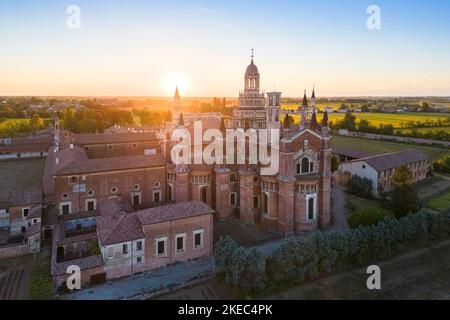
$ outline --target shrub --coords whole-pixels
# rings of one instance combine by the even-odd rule
[[[274,287],[291,287],[334,272],[339,267],[345,268],[358,267],[383,259],[389,258],[408,249],[427,245],[431,241],[437,241],[449,238],[450,234],[450,209],[442,214],[429,214],[422,212],[406,216],[398,220],[385,216],[378,224],[361,227],[344,231],[337,231],[326,233],[316,233],[309,237],[293,239],[281,246],[266,258],[262,253],[255,250],[250,252],[239,246],[229,237],[222,239],[217,243],[215,252],[217,269],[223,276],[224,281],[233,286],[237,293],[243,297],[266,289],[268,284]]]
[[[249,252],[237,244],[234,240],[228,236],[216,243],[214,255],[216,262],[216,268],[221,278],[235,289],[239,296],[245,297],[257,291],[264,290],[266,285],[265,270],[265,259],[262,253],[256,250],[255,250]]]
[[[348,220],[348,223],[351,229],[355,229],[364,226],[370,226],[375,225],[382,221],[382,220],[387,218],[392,217],[392,214],[384,210],[378,208],[372,207],[367,207],[363,208],[359,208],[352,212]]]
[[[450,155],[439,159],[433,163],[433,167],[435,171],[445,173],[450,173]]]
[[[373,189],[373,185],[371,180],[367,178],[363,178],[356,175],[353,175],[348,181],[347,185],[347,189],[348,193],[366,198],[371,198],[372,196]]]

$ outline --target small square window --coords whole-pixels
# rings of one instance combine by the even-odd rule
[[[161,202],[161,194],[158,190],[157,192],[154,192],[153,195],[153,201],[154,203],[158,203]]]
[[[122,250],[124,255],[128,254],[128,245],[127,244],[123,244],[123,250]]]
[[[61,207],[61,211],[62,215],[66,215],[70,214],[70,205],[68,204],[63,204]]]
[[[90,212],[95,211],[95,201],[87,201],[87,211]]]
[[[28,208],[23,208],[22,211],[23,217],[26,218],[28,216],[30,209]]]
[[[185,236],[184,234],[182,235],[177,235],[176,238],[176,252],[181,252],[185,251]]]
[[[194,232],[194,248],[198,248],[203,247],[203,234],[204,234],[203,230],[199,230]]]
[[[136,251],[142,251],[142,241],[138,241],[136,244]]]
[[[77,177],[75,176],[71,176],[69,179],[69,180],[71,184],[75,184],[77,181]]]
[[[140,256],[138,258],[137,256],[136,262],[139,263],[137,264],[142,263],[142,257]]]
[[[159,238],[157,239],[156,240],[156,244],[157,256],[160,257],[167,256],[167,238]]]

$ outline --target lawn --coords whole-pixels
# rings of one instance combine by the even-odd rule
[[[423,152],[428,155],[435,160],[440,158],[445,155],[449,155],[450,151],[447,149],[435,147],[401,143],[389,142],[357,138],[352,137],[332,136],[332,146],[338,148],[346,148],[368,153],[377,154],[401,151],[408,149],[415,149]]]
[[[431,299],[446,300],[450,298],[448,287],[450,280],[450,270],[448,266],[450,262],[450,242],[446,242],[436,246],[416,251],[393,259],[386,262],[377,263],[381,269],[381,290],[368,290],[366,284],[368,277],[365,268],[360,269],[319,280],[308,284],[302,285],[270,295],[264,298],[270,300],[282,299],[289,300],[308,300],[312,299],[323,300],[368,299],[372,300],[383,299],[393,300],[416,299],[426,300]]]
[[[438,211],[442,212],[445,210],[450,209],[450,189],[448,189],[448,190],[433,198],[428,202],[427,206],[432,209]]]
[[[352,211],[358,208],[368,208],[372,207],[377,208],[381,208],[381,204],[377,201],[372,199],[367,199],[353,195],[348,195],[347,201],[347,205],[350,210],[351,211]]]
[[[54,299],[54,295],[52,289],[52,280],[50,272],[50,257],[46,254],[42,253],[35,256],[32,264],[32,268],[28,285],[28,298],[31,300],[49,300]]]

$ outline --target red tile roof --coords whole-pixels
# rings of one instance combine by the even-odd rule
[[[44,194],[47,198],[52,196],[54,192],[54,181],[53,177],[56,173],[58,171],[62,169],[72,162],[82,162],[88,160],[88,158],[84,149],[77,146],[73,146],[75,147],[72,149],[68,147],[57,151],[55,148],[51,148],[47,157],[44,170],[43,179],[43,184]]]
[[[40,218],[41,218],[42,214],[42,206],[43,205],[39,204],[33,207],[32,207],[27,217],[27,219]]]
[[[90,173],[101,172],[116,171],[132,169],[155,167],[165,167],[166,163],[165,159],[160,155],[155,155],[153,156],[132,156],[109,158],[90,159],[83,161],[74,161],[69,164],[57,172],[56,175],[68,175]]]
[[[109,199],[107,200],[101,201],[99,205],[102,215],[96,219],[97,223],[97,231],[99,242],[102,246],[125,242],[144,238],[144,235],[142,227],[134,212],[129,214],[118,201],[113,199]]]
[[[29,227],[26,232],[26,237],[29,237],[41,232],[41,223],[36,223],[38,224],[34,224]]]
[[[10,200],[10,207],[23,206],[27,205],[40,204],[42,201],[42,190],[43,189],[39,188],[38,189],[31,191],[23,191],[17,192],[11,195]]]
[[[354,161],[364,161],[375,169],[379,172],[389,169],[400,167],[404,165],[408,165],[416,162],[425,161],[429,161],[430,157],[423,153],[417,150],[410,149],[398,152],[379,155],[360,159]]]
[[[372,153],[362,152],[357,150],[345,148],[334,148],[333,146],[332,153],[335,154],[336,154],[358,159],[359,158],[364,158],[369,157],[373,155]]]
[[[199,201],[193,201],[189,202],[185,202],[157,207],[143,210],[136,212],[136,214],[141,224],[146,225],[153,224],[197,216],[208,214],[213,214],[214,210],[210,208],[207,204]]]
[[[154,141],[158,140],[156,136],[155,132],[145,132],[143,133],[114,133],[98,134],[78,134],[74,135],[74,143],[79,145],[83,145],[106,144],[125,143],[140,142]]]

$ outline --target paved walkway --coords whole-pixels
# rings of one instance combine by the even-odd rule
[[[349,228],[347,221],[348,209],[346,204],[347,200],[347,195],[345,191],[339,186],[336,184],[332,188],[332,199],[333,203],[332,207],[332,211],[334,219],[334,223],[333,230],[345,230]]]
[[[162,290],[172,288],[205,276],[210,275],[214,272],[214,261],[213,257],[209,257],[169,266],[156,271],[148,272],[108,283],[79,291],[68,295],[62,296],[61,299],[72,300],[111,300],[130,299],[142,297],[146,294],[150,294]]]

